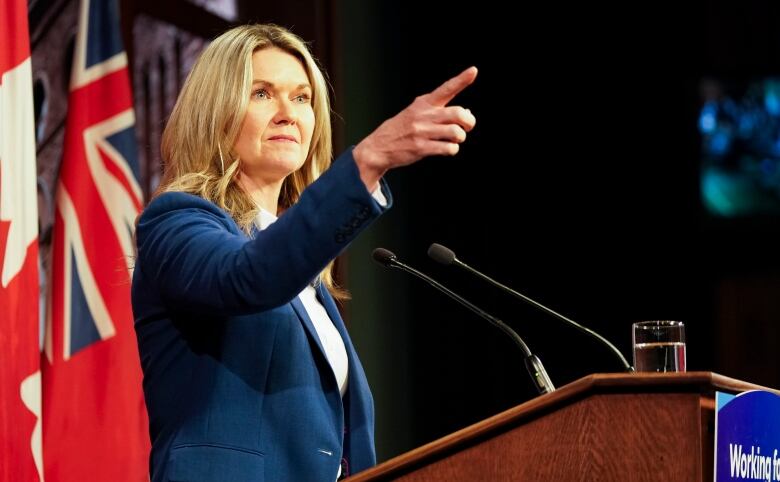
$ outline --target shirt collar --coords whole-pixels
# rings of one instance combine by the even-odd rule
[[[265,229],[279,219],[277,217],[261,207],[254,221],[256,227],[261,231]]]

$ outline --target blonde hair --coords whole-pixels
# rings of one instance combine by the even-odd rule
[[[234,28],[217,37],[203,52],[188,75],[163,133],[161,150],[164,167],[163,178],[154,196],[164,192],[177,191],[191,193],[213,202],[227,212],[247,234],[251,233],[253,221],[259,209],[250,196],[236,181],[239,170],[239,158],[233,152],[247,109],[253,79],[252,54],[258,50],[274,47],[289,53],[302,62],[312,88],[312,105],[315,121],[309,152],[303,166],[285,179],[280,192],[279,207],[283,211],[297,202],[303,190],[314,181],[329,167],[332,157],[330,110],[327,80],[302,39],[284,28],[271,24],[253,24]],[[320,274],[318,279],[338,299],[348,298],[347,292],[336,285],[333,278],[333,261]]]

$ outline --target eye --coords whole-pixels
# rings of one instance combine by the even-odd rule
[[[294,101],[300,104],[304,104],[309,103],[311,99],[309,95],[304,93],[305,94],[300,94],[294,97]]]
[[[266,89],[258,89],[252,92],[252,98],[257,99],[266,99],[270,98],[270,96]]]

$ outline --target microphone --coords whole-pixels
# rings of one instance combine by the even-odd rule
[[[519,346],[525,356],[524,360],[526,368],[531,376],[535,386],[541,395],[554,391],[555,389],[541,361],[537,356],[533,355],[525,343],[515,331],[499,319],[489,314],[421,272],[399,261],[394,253],[384,248],[376,248],[372,254],[373,259],[383,266],[400,269],[417,277],[428,283],[457,302],[461,304],[488,321],[507,335]]]
[[[458,260],[454,252],[442,245],[433,242],[428,250],[429,257],[438,262],[445,265],[449,265],[454,264],[468,271],[491,284],[533,306],[561,320],[582,332],[596,339],[600,342],[608,347],[619,359],[624,368],[628,372],[633,372],[634,368],[629,364],[622,354],[613,344],[597,333],[558,313],[514,290],[494,280],[486,275]]]

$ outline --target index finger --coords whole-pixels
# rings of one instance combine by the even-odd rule
[[[426,96],[433,105],[444,106],[448,104],[454,97],[468,86],[473,83],[477,75],[477,68],[473,66],[463,71],[457,76],[450,79]]]

